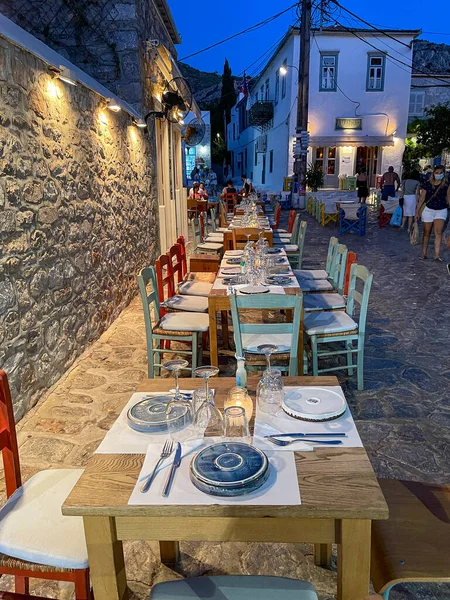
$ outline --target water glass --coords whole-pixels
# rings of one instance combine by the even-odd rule
[[[239,438],[248,443],[251,441],[248,422],[246,417],[244,408],[237,406],[231,406],[226,408],[224,414],[224,437],[230,441],[234,438]]]
[[[169,435],[174,441],[183,442],[197,438],[198,436],[194,426],[194,417],[193,408],[190,400],[182,396],[178,396],[170,400],[166,408],[166,422]]]
[[[265,370],[262,377],[257,386],[256,397],[258,408],[264,413],[274,416],[278,414],[281,410],[282,403],[284,399],[284,390],[281,373],[279,370],[275,370],[271,371]]]

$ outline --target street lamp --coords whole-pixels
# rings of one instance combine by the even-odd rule
[[[287,75],[288,71],[288,68],[293,68],[297,70],[297,73],[299,73],[299,68],[294,65],[282,65],[279,69],[279,73],[283,76]]]

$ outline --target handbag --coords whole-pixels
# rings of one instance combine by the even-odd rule
[[[397,206],[390,220],[390,225],[398,227],[401,226],[402,220],[402,208],[399,206]]]
[[[419,242],[419,228],[417,222],[415,221],[412,226],[410,234],[410,244],[413,245],[417,245]]]
[[[422,203],[418,212],[419,218],[420,218],[425,208],[429,206],[428,205],[436,196],[442,184],[443,183],[439,184],[430,198],[426,201]]]

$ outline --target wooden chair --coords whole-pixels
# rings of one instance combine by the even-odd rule
[[[224,233],[217,231],[211,224],[211,230],[209,230],[208,217],[207,213],[203,212],[200,216],[203,221],[203,235],[206,243],[210,242],[215,243],[224,243]]]
[[[345,208],[341,207],[340,212],[340,217],[339,226],[340,224],[339,234],[342,235],[348,232],[353,231],[360,236],[364,236],[366,232],[367,214],[367,207],[364,203],[360,205],[345,205]]]
[[[337,209],[335,200],[330,199],[327,201],[322,202],[321,207],[321,225],[325,226],[329,223],[333,223],[337,224],[339,221],[339,212]]]
[[[332,277],[332,271],[334,255],[336,250],[338,246],[338,238],[334,237],[330,237],[325,270],[315,269],[308,269],[294,270],[294,274],[298,280],[326,280]]]
[[[213,242],[203,242],[204,236],[204,220],[201,213],[198,219],[192,219],[191,224],[194,249],[194,253],[216,253],[222,255],[224,247],[223,243]]]
[[[172,271],[174,279],[175,290],[179,293],[190,295],[208,296],[215,280],[215,274],[202,272],[198,273],[194,272],[187,272],[187,265],[186,252],[183,235],[176,240],[178,241],[168,250],[168,255],[172,263]],[[194,292],[187,291],[183,288],[183,284],[189,281],[194,282],[198,282],[202,286],[194,286]],[[185,290],[180,292],[180,287]],[[205,286],[206,283],[210,285]]]
[[[357,376],[358,390],[363,390],[363,368],[365,333],[368,304],[373,277],[366,267],[353,263],[351,270],[348,301],[345,311],[325,311],[308,313],[304,319],[304,328],[310,342],[312,358],[312,371],[314,376],[327,372],[346,369],[351,377],[356,366]],[[338,366],[319,369],[318,364],[319,358],[343,355],[347,357],[347,364]],[[326,344],[335,344],[342,341],[344,347],[340,349],[326,350],[319,350],[319,346]],[[355,304],[359,305],[359,318],[357,322],[352,318],[355,312]],[[357,288],[357,282],[362,282],[363,286],[362,294]],[[353,363],[353,353],[357,358],[356,364]]]
[[[155,266],[158,294],[160,309],[159,317],[161,318],[168,312],[180,311],[187,312],[195,312],[206,313],[208,309],[208,301],[207,297],[189,295],[175,294],[175,285],[171,258],[166,254],[159,257],[155,262]]]
[[[287,228],[286,230],[278,228],[274,229],[274,233],[281,235],[283,234],[286,236],[291,234],[293,229],[295,219],[296,215],[296,210],[292,209],[289,213]]]
[[[204,576],[160,583],[156,584],[151,591],[149,600],[198,600],[202,599],[215,600],[271,600],[278,598],[285,600],[318,600],[314,587],[308,582],[281,577],[238,575],[225,576]]]
[[[155,267],[149,267],[141,270],[138,281],[144,314],[148,360],[148,378],[154,378],[155,368],[160,370],[162,364],[154,359],[161,358],[165,351],[161,343],[175,341],[186,343],[192,346],[190,350],[176,350],[176,354],[192,356],[192,373],[201,361],[202,353],[202,334],[209,330],[209,315],[196,312],[175,312],[166,314],[160,319],[160,304],[158,294]],[[152,311],[155,313],[156,325],[152,325]],[[151,292],[146,290],[150,284]]]
[[[279,352],[272,355],[273,358],[288,360],[289,366],[276,366],[283,371],[287,371],[290,376],[298,376],[299,338],[302,308],[302,295],[276,294],[251,295],[247,296],[232,294],[230,298],[231,311],[233,323],[236,352],[236,356],[253,355],[258,355],[257,346],[264,344],[274,344],[278,346]],[[293,310],[292,322],[284,323],[262,323],[260,317],[255,323],[246,323],[241,321],[240,314],[241,310],[250,311],[273,310],[278,311],[285,310]],[[264,368],[264,367],[248,364],[246,368]]]
[[[290,264],[293,268],[296,267],[301,269],[301,266],[307,226],[306,221],[301,221],[299,224],[297,235],[295,242],[296,243],[279,245],[277,246],[283,248],[286,252]]]
[[[238,201],[238,194],[236,193],[227,193],[224,199],[226,212],[231,214],[232,216],[234,213],[234,209]]]
[[[246,245],[247,241],[252,241],[256,242],[261,237],[267,238],[270,248],[273,244],[273,232],[253,227],[244,227],[242,228],[232,228],[232,249],[234,250],[243,248]]]
[[[297,276],[297,280],[303,293],[307,295],[310,293],[323,292],[330,293],[337,292],[338,294],[343,295],[345,274],[348,252],[347,246],[343,244],[337,244],[335,251],[334,251],[332,263],[330,270],[330,275],[326,280],[320,279],[303,279]]]
[[[196,199],[187,198],[187,207],[188,219],[190,219],[194,218],[198,216],[198,203]]]
[[[82,474],[83,469],[60,469],[40,471],[22,484],[12,401],[6,373],[0,370],[0,438],[6,486],[7,501],[0,510],[0,575],[7,574],[15,577],[15,591],[25,598],[32,598],[29,594],[29,578],[74,582],[76,600],[90,600],[92,596],[90,586],[87,552],[82,518],[66,517],[61,514],[61,506]]]
[[[298,236],[298,232],[300,227],[301,218],[300,214],[295,214],[294,220],[290,234],[282,235],[275,235],[274,240],[274,244],[276,245],[295,244]]]
[[[402,582],[450,582],[450,486],[407,481],[379,479],[378,482],[382,490],[389,508],[389,519],[384,521],[372,521],[371,577],[375,589],[387,600],[392,587]]]
[[[274,217],[269,219],[269,221],[273,229],[278,230],[281,213],[281,206],[278,202],[275,207],[274,213]]]

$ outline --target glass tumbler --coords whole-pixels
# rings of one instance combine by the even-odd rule
[[[281,411],[282,403],[284,399],[284,390],[281,373],[279,370],[275,370],[271,371],[265,370],[262,377],[257,386],[256,396],[258,408],[263,412],[270,415],[275,416]]]
[[[248,443],[251,441],[248,422],[246,417],[244,408],[237,406],[230,406],[224,410],[224,438],[231,442],[234,438],[239,438]]]

